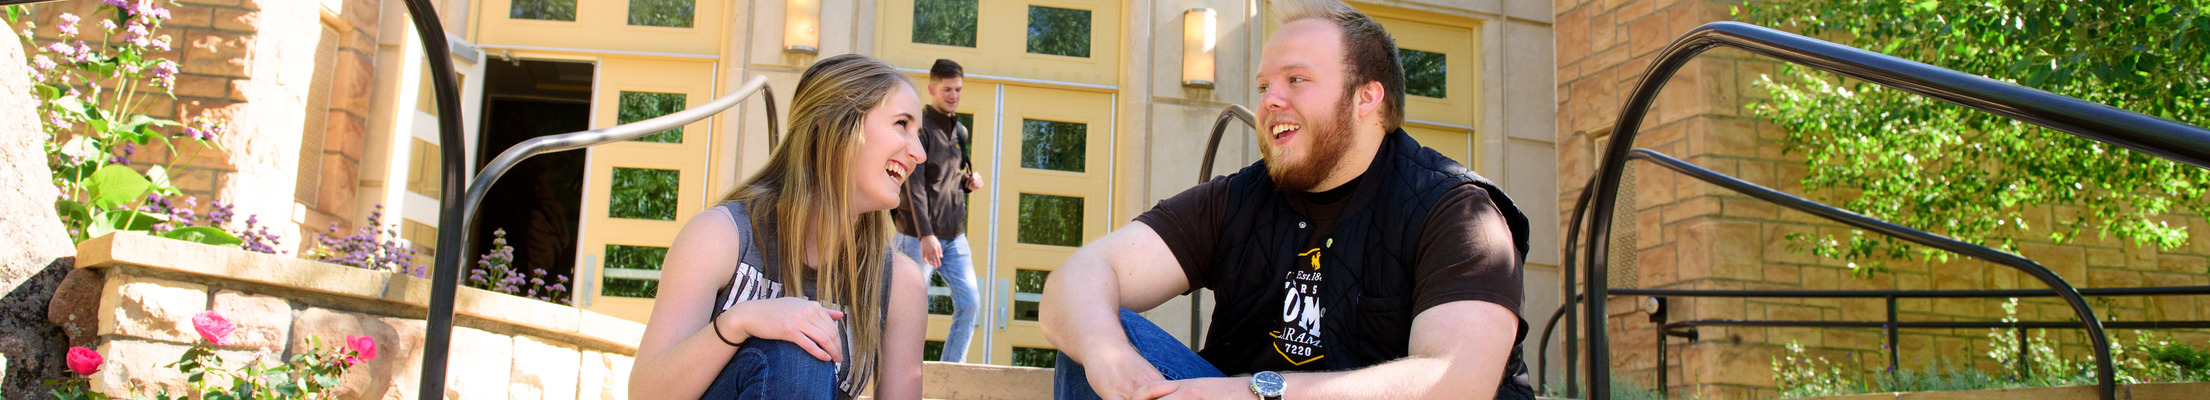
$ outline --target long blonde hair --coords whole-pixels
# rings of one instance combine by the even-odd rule
[[[892,221],[887,210],[851,213],[848,162],[864,144],[863,123],[867,113],[909,80],[884,61],[848,53],[819,60],[804,72],[790,101],[790,130],[765,167],[725,199],[750,202],[749,213],[755,221],[772,218],[774,244],[782,257],[780,272],[789,289],[801,288],[808,254],[822,254],[814,283],[817,293],[815,300],[844,306],[844,323],[851,327],[849,360],[853,378],[862,379],[873,372],[882,337],[884,274],[891,238]],[[808,246],[820,250],[809,253]]]

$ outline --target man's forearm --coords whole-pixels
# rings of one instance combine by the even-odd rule
[[[1086,362],[1093,349],[1108,351],[1123,349],[1134,350],[1123,335],[1108,335],[1102,334],[1123,332],[1118,319],[1119,301],[1118,280],[1111,268],[1093,249],[1084,248],[1072,255],[1052,279],[1048,281],[1040,303],[1041,307],[1039,318],[1047,340],[1059,346],[1061,352],[1078,362]]]
[[[1494,395],[1496,379],[1475,379],[1465,367],[1441,358],[1412,357],[1353,371],[1318,373],[1284,373],[1287,389],[1284,399],[1417,399],[1422,398],[1487,399]],[[1484,389],[1470,385],[1483,381],[1493,383]]]

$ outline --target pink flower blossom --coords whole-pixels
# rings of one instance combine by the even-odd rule
[[[48,55],[42,54],[32,56],[32,63],[35,69],[39,71],[46,71],[54,69],[58,66]]]
[[[76,53],[76,48],[63,43],[56,42],[49,45],[46,49],[63,56],[72,56]]]
[[[79,17],[69,13],[63,13],[58,16],[60,23],[55,28],[64,35],[75,35],[79,34],[76,24],[81,21]]]
[[[95,351],[85,347],[72,347],[66,355],[66,364],[70,370],[80,375],[88,376],[98,372],[104,361],[104,357]]]
[[[210,310],[197,314],[193,319],[193,325],[202,338],[215,345],[219,346],[228,344],[228,338],[235,329],[235,325],[225,317],[214,311]]]
[[[151,47],[161,51],[167,51],[171,50],[171,37],[168,35],[162,35],[151,43]]]
[[[377,346],[376,342],[372,337],[355,335],[349,335],[347,338],[347,349],[353,351],[356,355],[347,357],[344,360],[349,366],[358,364],[377,357]]]
[[[103,29],[107,31],[113,31],[119,28],[114,21],[107,19],[103,19],[101,22]]]

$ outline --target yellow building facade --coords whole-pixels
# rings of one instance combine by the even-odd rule
[[[1053,355],[1035,320],[1035,301],[1051,270],[1077,247],[1127,223],[1155,203],[1195,184],[1210,126],[1225,106],[1256,101],[1251,82],[1260,47],[1271,30],[1263,0],[441,0],[460,83],[467,143],[439,143],[418,33],[406,27],[400,2],[385,2],[377,51],[376,81],[359,204],[387,204],[393,226],[417,244],[434,243],[438,206],[436,152],[444,146],[464,146],[474,168],[526,137],[614,126],[703,104],[763,75],[784,104],[804,67],[826,55],[857,53],[886,59],[926,85],[926,70],[938,57],[959,61],[967,72],[961,109],[972,133],[971,162],[991,185],[969,196],[968,235],[986,307],[968,359],[992,364],[1046,366]],[[766,111],[754,100],[703,121],[636,141],[541,157],[504,178],[484,207],[478,243],[493,229],[506,229],[518,252],[575,272],[573,303],[580,308],[642,321],[650,309],[660,256],[685,219],[711,206],[769,158]],[[1524,318],[1539,326],[1558,305],[1555,119],[1556,101],[1551,1],[1513,0],[1354,2],[1395,34],[1409,67],[1408,130],[1426,144],[1503,184],[1535,220],[1535,248],[1528,257]],[[1186,341],[1211,301],[1174,300],[1146,315]],[[1213,174],[1229,173],[1258,159],[1251,129],[1237,126],[1223,139]],[[941,341],[952,318],[933,314],[928,337]],[[1185,76],[1210,69],[1209,80]]]

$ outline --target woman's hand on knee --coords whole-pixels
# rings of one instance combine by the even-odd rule
[[[845,315],[841,312],[823,307],[818,302],[796,297],[781,297],[777,298],[737,302],[721,318],[750,337],[791,342],[822,361],[843,361],[840,331],[836,323]]]

